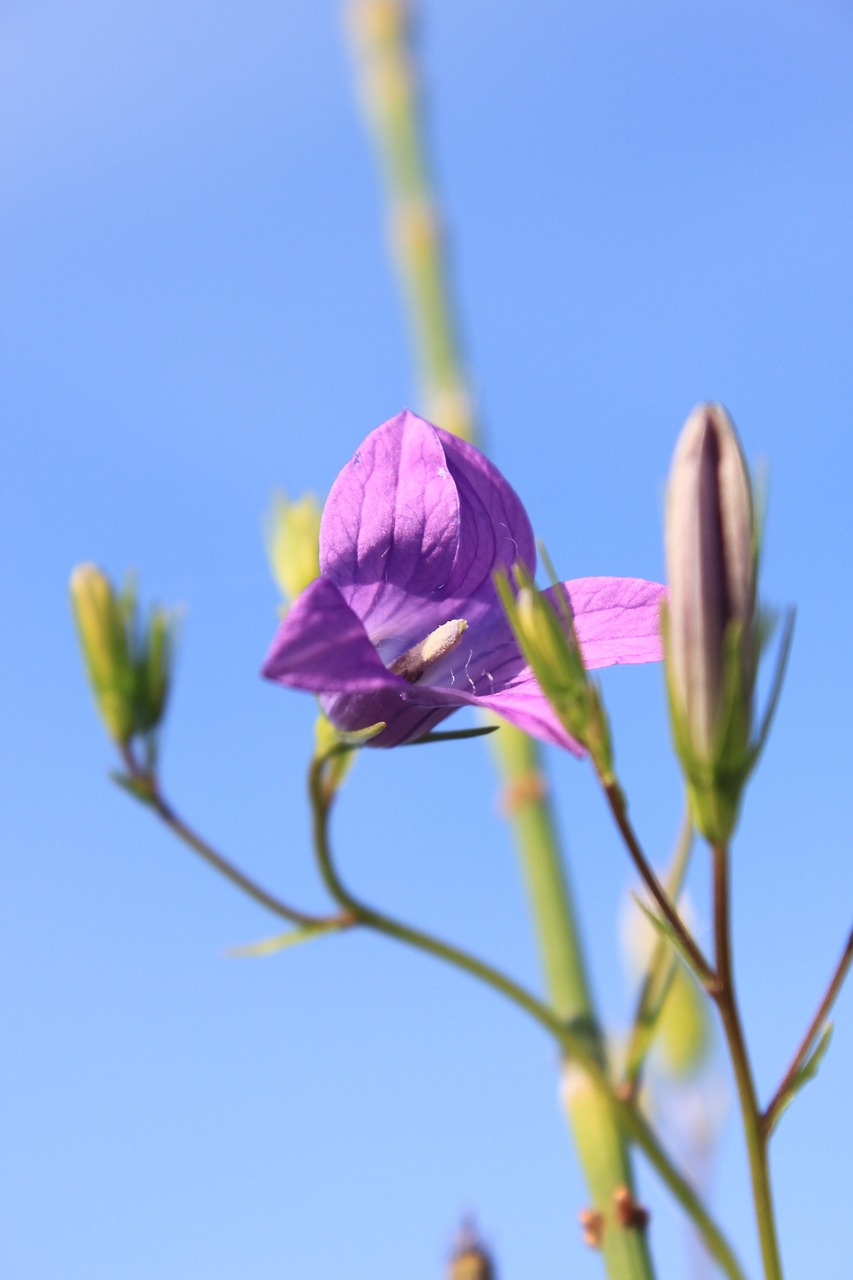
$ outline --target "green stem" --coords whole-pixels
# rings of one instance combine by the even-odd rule
[[[689,1183],[674,1166],[633,1102],[618,1096],[585,1032],[567,1024],[549,1007],[501,971],[457,947],[375,910],[355,897],[342,883],[333,859],[327,826],[335,792],[324,776],[325,758],[319,757],[312,762],[309,777],[314,843],[318,866],[326,888],[350,918],[356,922],[450,964],[472,976],[514,1003],[555,1039],[568,1060],[585,1074],[593,1089],[584,1099],[605,1111],[611,1123],[621,1128],[642,1150],[675,1199],[696,1225],[708,1251],[731,1280],[746,1280],[731,1247]],[[597,1159],[602,1159],[600,1134],[595,1145]],[[622,1229],[621,1235],[630,1239],[641,1233]],[[625,1182],[620,1188],[631,1189]]]
[[[411,5],[400,0],[351,0],[347,8],[362,97],[385,179],[391,247],[404,297],[428,416],[445,429],[472,441],[476,432],[451,306],[443,225],[432,186],[422,134],[417,77],[413,62]]]
[[[606,1069],[606,1052],[589,985],[573,903],[537,749],[531,738],[505,727],[493,740],[495,756],[505,782],[504,805],[515,838],[534,922],[550,1002],[562,1021],[581,1037],[600,1070]],[[619,1222],[617,1196],[624,1187],[634,1195],[634,1183],[629,1153],[613,1111],[598,1091],[566,1085],[562,1096],[592,1200],[591,1210],[602,1224],[600,1243],[607,1274],[616,1277],[650,1277],[654,1273],[644,1232],[625,1229]]]
[[[367,115],[382,162],[395,259],[405,298],[428,414],[444,428],[472,441],[478,436],[461,359],[448,286],[448,273],[441,221],[429,177],[411,38],[411,7],[402,0],[351,0],[348,10]],[[543,792],[512,805],[510,820],[526,880],[551,997],[562,1016],[583,1034],[602,1065],[605,1058],[586,976],[568,888],[564,878],[552,812]],[[570,1107],[570,1118],[595,1207],[614,1226],[604,1234],[603,1253],[608,1272],[616,1280],[648,1280],[653,1273],[643,1232],[621,1228],[616,1223],[614,1196],[632,1182],[628,1151],[608,1106],[598,1116]],[[504,726],[499,737],[512,746],[510,762],[502,770],[509,794],[516,797],[531,778],[542,780],[537,747],[517,731]],[[599,1124],[597,1135],[590,1134],[593,1122]]]
[[[217,851],[184,822],[163,796],[157,778],[139,765],[130,747],[124,746],[121,752],[135,796],[153,810],[170,831],[223,877],[258,904],[277,916],[301,927],[336,925],[344,927],[352,921],[342,916],[318,916],[306,913],[289,905],[265,889]]]
[[[749,1162],[757,1227],[764,1269],[765,1280],[782,1280],[783,1275],[777,1238],[771,1190],[766,1136],[754,1082],[735,992],[732,960],[729,897],[728,849],[724,844],[713,847],[713,859],[715,955],[718,986],[715,997],[720,1013],[736,1083]]]

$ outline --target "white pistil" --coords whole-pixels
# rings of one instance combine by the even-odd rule
[[[446,622],[437,628],[424,639],[402,654],[389,665],[389,670],[411,683],[415,683],[427,670],[456,648],[468,625],[464,618]]]

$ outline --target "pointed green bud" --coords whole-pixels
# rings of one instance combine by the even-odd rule
[[[130,655],[124,609],[108,578],[94,564],[82,564],[73,571],[70,582],[71,606],[89,680],[99,712],[110,735],[118,745],[125,745],[132,735],[134,724],[133,698],[135,678]]]
[[[313,494],[307,493],[294,502],[282,494],[275,494],[267,531],[267,552],[273,575],[288,605],[319,575],[319,536],[321,509]]]
[[[163,715],[170,687],[174,649],[175,615],[159,606],[154,606],[149,615],[147,632],[140,637],[140,650],[137,656],[137,710],[136,731],[147,732],[159,725]]]
[[[106,575],[94,565],[86,564],[75,568],[70,581],[71,605],[90,682],[99,711],[110,735],[118,745],[125,746],[135,734],[150,734],[161,722],[169,690],[174,646],[174,614],[160,607],[153,607],[146,626],[140,623],[134,582],[130,577],[120,592],[116,592]]]
[[[664,626],[670,706],[677,749],[687,776],[696,826],[711,841],[726,841],[734,828],[741,791],[751,764],[752,702],[759,642],[756,606],[757,542],[750,477],[733,424],[721,405],[697,406],[684,426],[674,454],[667,493],[666,534],[669,597]]]
[[[583,661],[575,633],[569,600],[558,593],[556,604],[536,588],[526,569],[521,564],[514,566],[515,592],[506,576],[498,573],[495,578],[496,587],[513,633],[542,690],[567,732],[590,752],[602,776],[609,780],[612,774],[612,749],[607,719],[598,689],[590,679]]]

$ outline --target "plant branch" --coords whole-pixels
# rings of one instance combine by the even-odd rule
[[[139,799],[153,809],[170,831],[215,870],[258,904],[280,918],[302,927],[333,926],[344,928],[353,923],[351,915],[344,913],[334,916],[319,916],[306,913],[289,905],[257,883],[217,851],[185,823],[165,798],[155,775],[141,767],[129,746],[124,746],[121,751],[133,792]]]
[[[728,850],[724,844],[713,847],[713,876],[715,959],[719,986],[714,996],[719,1009],[735,1077],[751,1174],[756,1220],[766,1280],[782,1280],[781,1260],[776,1232],[767,1154],[767,1144],[735,992],[732,962],[729,893]]]
[[[853,961],[853,930],[852,930],[821,1003],[788,1069],[764,1112],[762,1119],[762,1126],[765,1139],[769,1138],[783,1108],[794,1079],[801,1068],[830,1011],[833,1004],[841,988]]]
[[[681,919],[671,899],[661,884],[644,854],[628,817],[624,798],[621,789],[615,781],[606,779],[599,773],[599,779],[615,821],[631,857],[641,877],[665,919],[674,932],[704,986],[713,996],[717,987],[718,977]]]
[[[656,1172],[697,1228],[711,1257],[731,1280],[745,1280],[745,1276],[727,1240],[686,1178],[677,1170],[633,1102],[622,1098],[616,1091],[584,1034],[572,1030],[552,1009],[504,973],[462,949],[405,924],[360,902],[342,883],[334,863],[327,825],[336,792],[324,776],[326,758],[316,756],[309,771],[309,790],[312,808],[315,851],[319,868],[328,892],[354,921],[463,970],[514,1003],[557,1041],[565,1055],[586,1074],[612,1109],[616,1121],[630,1140],[639,1146]]]

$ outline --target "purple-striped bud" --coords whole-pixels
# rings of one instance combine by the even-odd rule
[[[729,790],[733,812],[746,774],[752,715],[752,698],[757,651],[756,618],[756,538],[750,477],[733,424],[721,405],[699,405],[688,418],[677,443],[669,479],[666,516],[666,551],[669,581],[667,672],[677,741],[693,792]]]

